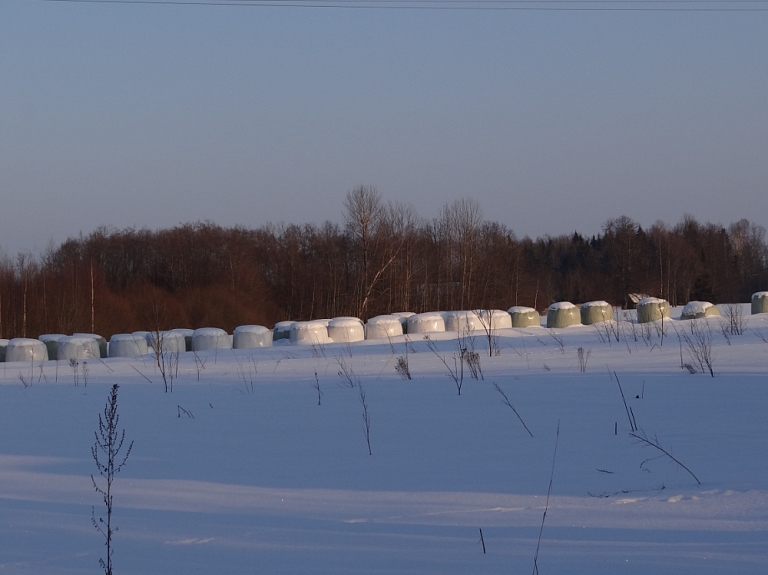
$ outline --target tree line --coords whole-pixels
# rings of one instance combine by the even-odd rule
[[[626,215],[607,221],[599,234],[588,237],[578,234],[519,239],[504,223],[485,220],[476,200],[463,199],[444,205],[435,219],[421,218],[411,206],[384,201],[374,187],[360,186],[345,195],[342,223],[302,224],[270,224],[257,228],[225,228],[209,222],[187,224],[164,230],[100,228],[88,235],[70,239],[36,256],[25,253],[0,259],[0,338],[35,337],[44,333],[98,332],[108,337],[114,333],[182,327],[216,326],[229,331],[242,324],[273,325],[276,321],[353,316],[364,318],[395,311],[422,311],[530,306],[543,311],[553,301],[583,302],[600,299],[625,308],[631,307],[630,293],[644,293],[669,300],[673,306],[695,299],[716,302],[747,302],[754,291],[768,289],[768,248],[763,227],[743,219],[726,227],[685,217],[673,227],[659,221],[646,230]]]

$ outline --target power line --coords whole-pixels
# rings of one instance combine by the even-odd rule
[[[581,11],[644,12],[768,12],[768,0],[41,0],[47,2],[90,4],[117,4],[191,6],[227,6],[245,8],[283,7],[288,8],[341,9],[418,10],[529,11]]]

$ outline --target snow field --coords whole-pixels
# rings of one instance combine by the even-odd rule
[[[173,393],[165,393],[152,356],[89,362],[89,385],[76,385],[67,362],[6,362],[0,368],[0,549],[4,573],[94,573],[104,546],[90,524],[91,506],[100,507],[88,476],[95,471],[89,450],[111,383],[119,383],[120,426],[136,444],[126,467],[115,482],[115,571],[122,573],[490,573],[531,571],[544,507],[558,423],[560,432],[551,498],[539,554],[539,573],[762,573],[768,557],[768,426],[763,413],[768,402],[768,346],[757,334],[768,334],[768,315],[748,317],[748,332],[727,342],[719,333],[720,317],[696,320],[712,329],[715,378],[680,369],[680,354],[689,359],[674,333],[690,323],[666,319],[663,343],[658,321],[635,340],[627,328],[620,342],[600,336],[597,326],[572,326],[560,331],[537,327],[500,330],[501,355],[489,358],[484,337],[474,338],[485,379],[465,379],[460,397],[438,354],[452,366],[457,334],[438,332],[347,344],[330,343],[242,350],[220,349],[181,354]],[[609,371],[616,373],[640,431],[657,440],[695,473],[701,485],[675,463],[629,436],[630,425],[619,388]],[[371,416],[371,457],[364,442],[358,389],[344,385],[338,375],[343,363],[364,388]],[[403,381],[394,370],[395,359],[406,354],[413,380]],[[530,437],[492,384],[499,385],[535,436]],[[591,350],[586,372],[578,372],[578,347]],[[488,553],[483,555],[478,539],[482,527]],[[19,373],[32,385],[22,386]]]

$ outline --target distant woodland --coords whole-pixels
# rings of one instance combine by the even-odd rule
[[[668,299],[673,306],[692,300],[719,302],[747,302],[753,292],[768,289],[768,250],[764,228],[743,219],[728,226],[698,222],[688,215],[674,226],[659,222],[646,230],[625,215],[605,222],[600,233],[589,238],[576,233],[554,237],[520,238],[503,223],[485,220],[477,202],[466,198],[444,206],[435,220],[422,219],[410,206],[385,202],[373,187],[360,187],[348,193],[343,203],[343,223],[265,225],[259,228],[224,228],[206,221],[163,230],[101,228],[87,236],[74,237],[35,256],[23,253],[0,260],[0,338],[33,337],[46,333],[96,332],[108,337],[114,333],[181,327],[219,327],[229,331],[241,324],[273,325],[276,321],[355,316],[365,319],[388,312],[496,308],[524,305],[542,310],[555,301],[606,300],[616,306],[631,307],[628,293],[639,292]]]

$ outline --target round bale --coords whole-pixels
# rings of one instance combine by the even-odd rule
[[[508,309],[511,320],[512,327],[519,328],[535,326],[540,328],[541,324],[541,316],[534,308],[523,306],[514,306]]]
[[[364,325],[362,321],[355,317],[339,317],[331,320],[328,324],[327,328],[329,338],[334,342],[339,342],[344,343],[360,341],[364,339],[365,335]]]
[[[148,345],[145,337],[140,337],[133,334],[115,334],[110,337],[108,352],[110,358],[119,357],[138,357],[148,353]]]
[[[162,331],[158,332],[148,332],[146,338],[148,346],[153,352],[168,353],[180,353],[186,351],[186,345],[185,336],[181,333],[169,331]],[[158,342],[158,335],[159,337],[159,345]]]
[[[751,300],[751,314],[768,313],[768,291],[761,291],[753,294]]]
[[[233,333],[233,349],[248,349],[264,347],[271,347],[273,340],[273,332],[264,326],[256,325],[245,325],[236,327]]]
[[[442,316],[439,312],[426,312],[408,317],[407,322],[407,334],[420,334],[434,332],[445,332],[445,323]]]
[[[380,315],[369,319],[365,328],[365,335],[366,339],[386,339],[397,336],[403,336],[403,326],[399,318],[393,315]]]
[[[313,345],[330,343],[331,341],[328,335],[328,329],[324,320],[318,321],[308,321],[294,322],[291,327],[290,334],[290,341],[295,344],[302,345]]]
[[[194,329],[184,328],[175,328],[169,331],[174,333],[178,333],[183,335],[185,339],[185,351],[192,351],[192,337],[194,333]]]
[[[231,349],[232,345],[227,332],[219,328],[207,327],[209,328],[199,328],[193,331],[191,351],[201,351],[219,349]]]
[[[638,301],[637,306],[637,323],[646,323],[662,319],[662,317],[670,318],[670,310],[669,303],[663,299],[652,297],[646,297]]]
[[[549,306],[547,314],[547,328],[562,328],[574,325],[579,325],[581,321],[579,309],[575,305],[570,302],[556,302]]]
[[[483,326],[480,318],[475,311],[454,311],[450,312],[441,312],[444,322],[444,331],[451,332],[465,333],[481,329]],[[439,330],[431,330],[434,331],[441,331]]]
[[[713,316],[721,316],[719,309],[710,302],[702,301],[691,301],[686,304],[682,310],[680,320],[690,320]]]
[[[409,332],[407,331],[408,327],[407,322],[408,318],[413,316],[416,314],[413,312],[394,312],[390,315],[397,317],[401,324],[403,332],[403,334],[407,334]]]
[[[292,325],[296,322],[290,321],[281,321],[276,323],[273,329],[273,341],[276,341],[284,339],[290,339],[290,334]]]
[[[58,342],[61,338],[66,337],[65,334],[45,334],[39,336],[38,339],[43,342],[46,346],[48,350],[48,356],[49,360],[56,360],[58,357]]]
[[[79,336],[67,336],[58,340],[58,359],[68,361],[75,360],[101,358],[99,342],[95,338],[81,335]]]
[[[593,301],[582,304],[580,309],[581,323],[585,325],[590,325],[602,322],[613,320],[613,308],[608,302],[600,300],[601,301]]]
[[[106,358],[108,354],[108,348],[106,339],[102,336],[97,334],[89,333],[76,333],[72,335],[75,337],[82,337],[91,338],[97,341],[99,348],[99,358]]]
[[[512,327],[512,320],[510,315],[508,312],[501,310],[484,310],[480,310],[480,316],[483,327],[491,329],[506,329]]]
[[[6,350],[6,362],[36,361],[43,361],[48,359],[47,348],[45,344],[37,339],[27,338],[13,338],[8,342]]]

